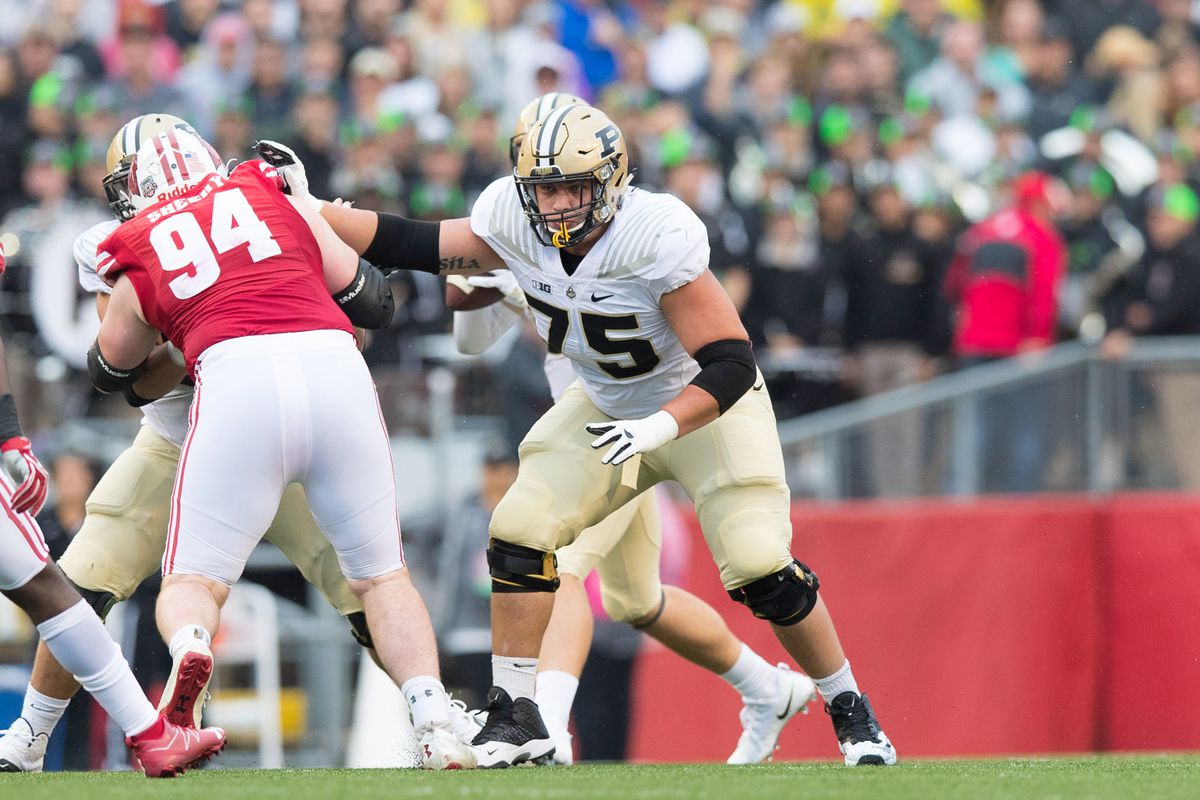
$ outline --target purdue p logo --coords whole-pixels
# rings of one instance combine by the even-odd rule
[[[621,136],[615,125],[609,124],[595,133],[596,137],[600,140],[602,148],[601,157],[606,158],[612,155],[615,151],[615,146]]]

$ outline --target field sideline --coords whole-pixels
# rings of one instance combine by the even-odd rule
[[[202,770],[177,780],[151,781],[132,773],[60,773],[40,775],[0,775],[0,797],[24,800],[135,800],[160,797],[175,800],[238,800],[325,798],[399,800],[403,798],[474,798],[560,800],[640,800],[771,800],[789,798],[877,798],[881,800],[944,798],[1035,800],[1039,798],[1086,798],[1095,800],[1141,798],[1195,798],[1200,780],[1200,756],[1177,755],[975,760],[912,760],[892,769],[868,768],[850,770],[834,763],[795,763],[733,768],[722,765],[608,765],[542,769],[522,768],[491,772],[432,773],[386,770],[227,770]]]

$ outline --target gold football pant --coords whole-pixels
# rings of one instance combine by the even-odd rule
[[[584,430],[586,423],[606,419],[577,383],[531,429],[520,446],[520,464],[517,479],[497,507],[492,518],[490,535],[500,540],[542,550],[557,550],[574,542],[585,529],[596,524],[652,486],[667,479],[679,482],[692,500],[706,541],[726,589],[737,588],[791,564],[790,493],[785,481],[783,460],[772,406],[765,387],[750,391],[717,420],[643,456],[632,487],[621,480],[629,467],[605,466],[589,444],[595,437]],[[639,571],[652,556],[657,580],[657,528],[653,545],[632,559]]]
[[[143,580],[160,570],[167,533],[172,491],[180,453],[178,448],[144,424],[132,444],[112,463],[86,501],[86,518],[58,564],[75,585],[91,591],[111,593],[118,601],[126,600]],[[306,580],[319,589],[333,607],[343,616],[362,611],[362,607],[342,575],[334,550],[315,523],[300,485],[287,486],[277,513],[264,538],[274,544],[298,568]]]

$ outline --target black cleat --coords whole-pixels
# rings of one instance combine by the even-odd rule
[[[847,691],[836,696],[825,708],[831,719],[847,766],[870,765],[895,765],[897,756],[896,750],[880,728],[867,696]]]
[[[505,690],[494,686],[488,691],[487,722],[471,742],[477,753],[479,768],[504,768],[553,754],[554,746],[535,702],[529,698],[519,697],[514,701]]]

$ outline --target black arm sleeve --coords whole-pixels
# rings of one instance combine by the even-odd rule
[[[98,343],[94,343],[87,356],[88,373],[92,383],[98,390],[104,393],[122,392],[139,378],[145,370],[146,361],[129,370],[123,370],[116,367],[106,361],[99,351]]]
[[[694,357],[701,367],[700,371],[690,383],[710,393],[716,399],[720,414],[724,413],[752,387],[757,373],[757,369],[750,342],[742,340],[719,340],[710,343],[699,349]]]
[[[364,259],[360,259],[358,270],[354,278],[348,286],[332,297],[353,324],[358,327],[373,330],[385,328],[391,323],[394,312],[394,299],[386,277],[379,269]]]
[[[9,439],[23,435],[18,417],[15,399],[11,394],[2,394],[0,398],[0,443],[5,442]]]
[[[440,265],[440,222],[418,221],[387,213],[377,213],[377,230],[373,239],[363,254],[363,258],[379,267],[383,274],[387,275],[400,269],[408,269],[438,274]]]

